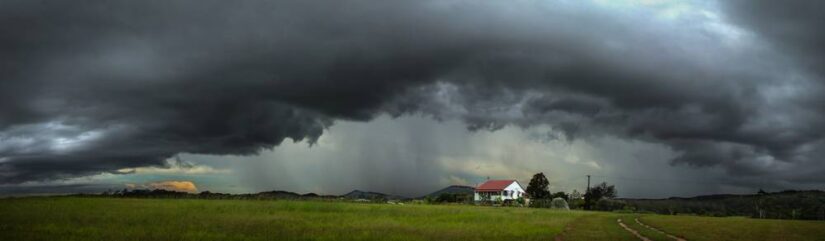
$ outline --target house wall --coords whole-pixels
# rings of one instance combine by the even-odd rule
[[[503,197],[502,199],[504,200],[511,199],[518,199],[518,198],[523,196],[525,192],[525,191],[520,185],[518,182],[514,182],[508,186],[508,187],[504,189],[509,192],[508,193],[507,197]]]
[[[498,192],[491,194],[489,200],[496,200],[500,197],[502,201],[505,200],[514,200],[524,196],[525,191],[518,182],[514,182],[502,190],[507,192],[507,195],[502,195],[502,192]],[[483,194],[476,191],[474,194],[474,201],[482,201],[482,196]]]

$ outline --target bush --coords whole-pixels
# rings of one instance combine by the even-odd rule
[[[536,208],[550,208],[552,207],[550,199],[531,199],[529,205],[529,207]]]
[[[585,200],[583,199],[573,199],[568,202],[570,208],[573,209],[582,209],[584,208]]]
[[[625,201],[609,199],[600,199],[600,200],[596,202],[595,208],[596,210],[607,211],[621,210],[626,208],[627,204]]]
[[[473,200],[473,195],[471,194],[453,193],[442,193],[433,201],[440,203],[471,203]]]

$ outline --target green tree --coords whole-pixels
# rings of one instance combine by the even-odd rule
[[[551,199],[556,198],[561,198],[567,201],[570,199],[569,195],[563,192],[555,192],[557,193],[553,193],[550,197]]]
[[[530,198],[537,199],[545,199],[550,197],[550,192],[548,186],[549,186],[549,182],[543,173],[538,173],[533,176],[528,185],[526,191]]]
[[[578,192],[578,191],[574,189],[569,195],[569,199],[572,200],[580,199],[582,198],[582,194]]]
[[[601,182],[603,183],[598,184],[590,189],[585,195],[585,209],[591,209],[591,205],[598,201],[602,199],[612,199],[616,197],[617,193],[614,185],[609,185],[605,182]]]
[[[601,182],[603,183],[598,184],[590,189],[590,196],[591,194],[594,200],[599,200],[603,198],[605,198],[612,199],[616,197],[617,193],[614,185],[609,185],[605,182]]]

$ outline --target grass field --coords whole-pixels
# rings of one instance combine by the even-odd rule
[[[627,226],[633,229],[638,231],[641,235],[650,239],[654,241],[661,241],[672,240],[665,235],[661,233],[645,227],[641,225],[635,221],[638,217],[638,215],[622,215],[620,217]],[[627,230],[622,230],[625,231]]]
[[[576,213],[537,209],[517,208],[501,208],[466,206],[365,204],[337,202],[217,200],[131,199],[73,198],[27,198],[0,200],[0,240],[483,240],[487,239],[504,240],[550,240],[576,217]]]
[[[801,241],[810,240],[825,240],[825,222],[819,221],[779,220],[754,219],[742,217],[713,218],[692,216],[674,216],[653,215],[640,217],[641,221],[647,224],[670,233],[683,237],[688,240],[704,241],[717,240],[797,240]]]
[[[565,232],[560,236],[563,240],[574,241],[605,240],[614,240],[619,241],[628,240],[639,240],[616,224],[618,215],[611,213],[587,212],[576,212],[579,217],[568,225]]]
[[[689,240],[825,240],[825,222],[817,222],[678,216],[640,215],[602,212],[562,211],[543,209],[486,207],[459,205],[402,205],[312,201],[199,200],[187,199],[125,199],[58,197],[0,199],[0,240],[553,240],[557,238],[564,240],[639,240],[618,225],[615,219],[622,218],[625,224],[653,240],[669,240],[663,235],[648,230],[632,221],[637,217],[645,223]]]

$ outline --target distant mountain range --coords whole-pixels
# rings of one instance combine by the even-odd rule
[[[686,198],[680,197],[673,197],[665,199],[617,199],[625,202],[636,210],[641,211],[653,212],[661,214],[694,214],[712,216],[745,216],[782,219],[796,219],[825,220],[825,191],[817,190],[788,190],[774,193],[763,192],[756,194],[728,194],[706,195]]]
[[[423,196],[418,198],[420,198],[433,197],[437,197],[441,195],[442,194],[473,194],[475,189],[474,187],[468,186],[456,185],[452,185],[434,192]]]
[[[252,198],[281,199],[293,199],[316,198],[336,198],[351,199],[355,200],[359,199],[372,200],[406,200],[411,198],[398,195],[386,194],[377,192],[354,190],[342,195],[320,195],[313,193],[300,194],[293,192],[278,190],[270,191],[253,194],[241,194],[241,196]]]
[[[255,194],[246,194],[249,195],[265,198],[284,199],[290,199],[311,198],[336,198],[339,196],[331,195],[320,195],[313,193],[300,194],[293,192],[277,190],[274,191],[262,192]]]
[[[394,200],[404,200],[409,198],[397,195],[386,194],[382,193],[368,191],[354,190],[346,194],[338,196],[347,199],[360,199],[373,200],[377,199]]]
[[[158,189],[154,190],[146,190],[137,189],[133,190],[129,190],[102,193],[102,195],[136,197],[189,197],[229,199],[233,198],[252,199],[310,199],[314,198],[331,199],[339,199],[337,198],[357,200],[359,199],[368,200],[409,200],[413,198],[403,196],[370,191],[354,190],[342,195],[321,195],[314,193],[301,194],[289,191],[277,190],[245,194],[237,194],[215,193],[207,191],[196,194],[182,192],[162,190]],[[443,194],[473,194],[474,187],[453,185],[423,196],[418,198],[433,197],[437,197]]]

